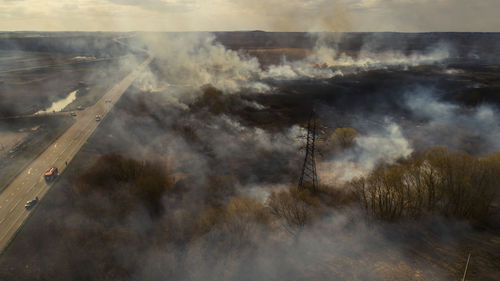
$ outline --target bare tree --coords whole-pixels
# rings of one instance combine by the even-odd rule
[[[277,193],[272,193],[269,198],[267,203],[270,209],[272,214],[280,219],[285,230],[294,235],[309,222],[314,218],[319,206],[319,201],[311,196],[309,191],[306,189],[300,190],[296,188],[293,188],[289,191],[285,191]]]

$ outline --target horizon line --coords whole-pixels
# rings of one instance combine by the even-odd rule
[[[278,31],[256,30],[246,30],[198,30],[176,31],[165,31],[143,30],[130,30],[126,31],[110,30],[55,30],[51,31],[45,30],[0,30],[0,33],[24,33],[28,32],[47,33],[71,33],[69,32],[78,33],[200,33],[231,32],[251,32],[274,33],[340,33],[338,34],[345,33],[411,33],[415,34],[430,33],[500,33],[500,31]]]

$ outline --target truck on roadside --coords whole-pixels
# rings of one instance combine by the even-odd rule
[[[50,182],[54,180],[58,175],[58,168],[56,167],[51,167],[51,168],[47,170],[44,174],[44,179],[48,182]]]

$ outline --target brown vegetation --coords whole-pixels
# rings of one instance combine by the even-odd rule
[[[346,149],[352,147],[354,144],[355,138],[360,135],[359,134],[355,129],[351,128],[336,128],[330,137],[329,140],[333,145],[342,149]]]
[[[463,152],[451,151],[442,147],[428,149],[421,157],[415,157],[394,165],[380,165],[367,176],[350,182],[364,208],[371,214],[379,218],[389,220],[396,220],[402,218],[416,218],[430,214],[436,214],[467,219],[477,222],[486,222],[490,214],[491,204],[499,190],[498,184],[500,179],[500,157],[498,153],[485,157],[473,156]]]
[[[209,85],[204,88],[203,93],[199,99],[192,105],[193,109],[198,110],[204,107],[208,108],[208,111],[214,115],[219,115],[224,112],[226,112],[224,101],[223,103],[225,97],[221,91],[214,87]]]
[[[320,206],[320,201],[315,197],[311,193],[308,189],[291,188],[290,190],[276,193],[274,192],[270,195],[267,203],[270,209],[271,214],[272,214],[280,220],[285,230],[292,234],[294,234],[313,220],[318,214]]]
[[[255,233],[257,229],[263,229],[267,227],[270,222],[270,217],[263,204],[253,198],[245,197],[235,197],[225,206],[208,208],[201,216],[198,222],[198,230],[197,235],[209,234],[209,239],[213,241],[218,241],[217,246],[227,248],[239,248],[247,246],[252,243],[252,237]]]
[[[86,147],[97,154],[117,151],[128,156],[104,155],[73,182],[67,184],[61,177],[61,189],[68,191],[59,203],[43,200],[35,216],[41,216],[28,224],[7,255],[11,259],[0,262],[0,279],[12,280],[232,280],[436,280],[443,276],[433,273],[436,266],[453,275],[462,270],[462,252],[453,241],[444,241],[441,230],[434,232],[425,221],[434,214],[444,224],[445,232],[454,230],[455,217],[476,222],[487,222],[497,182],[499,155],[484,158],[438,148],[393,165],[379,165],[370,175],[352,182],[353,191],[343,186],[321,186],[313,192],[294,188],[262,194],[272,188],[294,180],[297,171],[295,149],[281,150],[283,138],[264,139],[266,145],[254,145],[253,129],[262,128],[270,135],[306,121],[312,107],[319,104],[337,108],[328,112],[331,128],[342,126],[334,131],[323,148],[334,153],[354,148],[357,131],[349,127],[357,124],[348,120],[367,106],[371,110],[407,114],[391,102],[400,98],[400,91],[393,88],[418,77],[417,82],[450,81],[439,75],[422,76],[417,70],[389,74],[384,71],[348,76],[318,83],[290,82],[276,85],[273,95],[226,95],[211,85],[202,88],[202,95],[188,106],[190,110],[176,110],[158,93],[142,93],[136,96],[126,95],[120,102],[129,106],[122,115],[107,117],[106,129],[97,131],[94,140]],[[153,153],[165,157],[180,156],[193,159],[179,163],[177,172],[187,173],[180,190],[170,178],[169,166],[135,159],[148,159]],[[266,61],[281,60],[282,54],[301,56],[307,54],[297,49],[254,49],[248,52]],[[239,123],[246,134],[219,125],[221,115]],[[363,224],[372,217],[390,221]],[[247,197],[256,185],[259,198]],[[449,248],[437,253],[436,248],[447,244]],[[358,203],[370,216],[358,211]],[[138,152],[131,146],[141,144]],[[228,147],[228,153],[219,153]],[[480,257],[489,257],[490,251]]]
[[[301,60],[307,57],[311,53],[311,49],[297,48],[257,48],[253,49],[247,49],[241,50],[245,53],[252,56],[257,58],[263,67],[267,67],[271,65],[276,65],[281,63],[285,57],[289,61]]]
[[[115,154],[101,156],[92,167],[79,176],[75,185],[74,190],[78,196],[90,196],[96,193],[109,199],[122,216],[131,211],[134,204],[138,201],[149,211],[151,215],[157,215],[161,213],[163,206],[161,202],[162,196],[173,188],[173,180],[169,177],[167,168],[158,163],[146,162],[142,162],[132,159],[128,159]],[[90,212],[95,212],[102,208],[97,207],[87,210]],[[95,215],[99,215],[98,211]]]

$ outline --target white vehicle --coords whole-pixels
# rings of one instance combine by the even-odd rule
[[[26,202],[25,207],[25,208],[29,210],[30,209],[39,201],[38,197],[37,197],[34,199]]]

